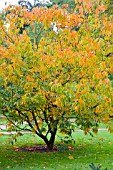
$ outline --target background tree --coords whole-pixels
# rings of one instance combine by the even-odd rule
[[[75,7],[75,1],[73,0],[52,0],[50,1],[54,4],[56,4],[60,7],[62,7],[63,4],[68,4],[68,8],[70,9],[74,9]]]
[[[75,7],[75,1],[73,0],[55,0],[47,1],[45,0],[45,3],[43,0],[41,3],[41,0],[39,1],[34,1],[33,5],[30,1],[24,0],[26,1],[20,0],[18,1],[19,5],[25,6],[30,10],[31,10],[35,7],[38,6],[39,7],[43,6],[41,7],[48,7],[49,8],[53,6],[54,5],[58,5],[60,7],[64,4],[68,4],[68,8],[70,9],[74,9]]]
[[[112,16],[106,16],[105,11],[107,7],[101,6],[96,6],[96,10],[91,4],[83,4],[80,2],[76,4],[75,12],[71,13],[64,8],[59,8],[55,6],[51,8],[33,8],[31,12],[21,7],[12,7],[6,17],[6,22],[10,24],[8,30],[6,27],[3,20],[0,21],[0,103],[1,113],[7,117],[9,130],[16,130],[19,136],[21,130],[28,130],[36,134],[44,140],[49,150],[53,149],[55,138],[57,132],[64,133],[67,135],[71,135],[76,125],[86,133],[92,131],[97,134],[99,123],[103,122],[108,125],[110,133],[113,131],[112,117],[113,115],[113,85],[109,76],[113,74],[113,62],[111,57],[105,57],[108,53],[112,52],[113,46],[113,27]],[[22,28],[26,22],[30,26],[22,32],[22,34],[19,33],[21,26]],[[58,30],[57,34],[53,29],[52,23],[56,23]],[[73,28],[79,27],[78,32]],[[27,122],[28,126],[23,123]]]
[[[48,0],[43,1],[39,0],[34,0],[34,3],[29,2],[31,1],[25,0],[19,0],[18,3],[19,5],[24,6],[30,11],[34,8],[37,7],[51,7],[52,6],[52,2]]]

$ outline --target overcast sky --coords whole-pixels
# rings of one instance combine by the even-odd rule
[[[6,7],[10,4],[13,5],[18,5],[18,1],[20,0],[0,0],[0,11]],[[38,0],[43,3],[44,2],[50,3],[50,0]],[[29,0],[29,2],[32,2],[30,3],[34,4],[34,0]],[[5,4],[6,4],[6,5],[5,6]]]
[[[10,4],[15,5],[19,4],[18,3],[18,0],[0,0],[0,10],[4,9],[4,8]],[[4,4],[7,3],[6,5]]]
[[[14,5],[18,5],[18,1],[20,0],[0,0],[0,11],[9,5],[9,4]],[[33,0],[29,0],[29,2],[33,3],[35,1]],[[42,1],[43,1],[44,0],[42,0]]]

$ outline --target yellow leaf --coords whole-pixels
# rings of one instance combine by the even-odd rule
[[[68,157],[69,159],[73,159],[75,158],[71,155],[69,155]]]
[[[18,147],[14,145],[13,147],[14,149],[18,149]]]
[[[103,141],[103,137],[101,137],[97,138],[101,141]]]

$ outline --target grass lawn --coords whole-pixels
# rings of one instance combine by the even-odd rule
[[[78,131],[72,135],[74,137],[76,142],[72,145],[74,148],[74,150],[70,150],[65,147],[61,145],[58,152],[40,153],[36,153],[16,151],[14,149],[17,147],[21,147],[37,145],[42,143],[42,142],[37,136],[28,134],[20,137],[18,139],[14,146],[10,145],[8,142],[9,135],[4,135],[0,136],[0,170],[44,170],[42,169],[51,170],[82,170],[91,170],[88,165],[92,162],[96,165],[100,165],[101,163],[102,167],[101,170],[108,168],[108,170],[113,170],[113,134],[110,134],[106,131],[100,131],[97,136],[93,137],[89,136],[85,136],[82,131]],[[58,143],[58,138],[57,141]]]

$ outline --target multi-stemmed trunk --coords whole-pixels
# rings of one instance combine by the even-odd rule
[[[48,139],[47,135],[39,134],[41,133],[36,132],[37,135],[42,138],[46,145],[48,150],[52,151],[54,146],[55,139],[57,131],[57,127],[52,130],[50,130],[50,138]]]
[[[44,140],[45,144],[46,143],[48,151],[49,150],[53,150],[55,140],[56,132],[57,131],[55,131],[51,133],[51,136],[49,140],[46,138]]]

